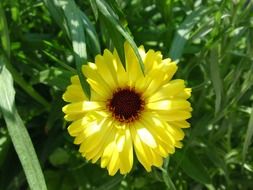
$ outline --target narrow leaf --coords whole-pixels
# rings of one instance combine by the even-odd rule
[[[179,27],[173,40],[172,43],[169,54],[170,56],[173,60],[177,60],[180,59],[183,53],[186,42],[188,41],[190,37],[190,33],[193,28],[200,20],[203,16],[204,15],[211,10],[210,8],[202,7],[190,12],[192,13],[188,15],[184,21]]]
[[[163,180],[165,184],[169,190],[176,190],[176,188],[172,180],[171,179],[170,175],[168,174],[167,170],[163,169],[165,168],[159,168],[162,170],[162,174]]]
[[[83,64],[87,64],[87,57],[86,44],[82,22],[81,16],[79,10],[73,0],[62,0],[61,3],[64,14],[66,18],[68,27],[70,32],[74,54],[76,66],[79,78],[80,78],[81,84],[84,91],[87,96],[90,97],[90,90],[89,85],[86,80],[82,72],[82,66]]]
[[[89,1],[91,5],[92,10],[96,20],[98,19],[98,9],[97,8],[96,1],[92,0],[89,0]]]
[[[80,10],[79,10],[81,17],[81,18],[83,22],[84,28],[87,35],[87,44],[88,48],[92,50],[91,52],[91,54],[92,52],[95,57],[96,55],[101,53],[101,50],[97,34],[93,25],[85,14]]]
[[[105,183],[96,189],[99,190],[104,190],[119,189],[117,188],[116,188],[120,183],[122,180],[122,176],[118,175],[114,177],[111,179],[111,180],[106,183]]]
[[[111,39],[112,42],[114,46],[117,50],[117,52],[120,58],[121,61],[122,59],[122,63],[124,67],[125,68],[126,68],[125,61],[124,42],[124,38],[117,30],[112,23],[107,20],[106,19],[102,14],[100,17],[100,19],[102,27],[106,28],[105,35],[106,33],[106,38]]]
[[[246,135],[246,136],[243,146],[243,150],[242,154],[243,158],[243,161],[245,161],[246,156],[249,146],[250,146],[253,134],[253,107],[252,105],[250,117],[247,130]]]
[[[216,98],[215,101],[215,114],[217,115],[220,110],[222,97],[223,88],[222,81],[220,74],[219,63],[218,52],[218,48],[216,44],[213,48],[212,47],[209,63],[210,61],[210,70],[211,80],[213,84]]]
[[[197,181],[203,184],[209,184],[210,182],[210,178],[206,170],[201,161],[198,157],[194,152],[193,150],[186,150],[185,152],[177,151],[176,154],[174,154],[172,158],[176,161],[178,165],[182,168],[187,175]]]
[[[2,111],[8,130],[10,136],[23,168],[29,185],[31,190],[47,190],[46,186],[42,171],[31,140],[29,135],[15,107],[14,101],[15,97],[15,91],[13,87],[13,80],[11,75],[4,65],[2,66],[0,74],[0,85],[1,89],[0,94],[0,107]],[[3,60],[0,56],[0,64],[3,65]]]
[[[0,1],[0,36],[2,44],[2,47],[5,53],[9,58],[10,56],[10,43],[9,34],[8,30],[7,23],[3,8],[2,9],[2,4]]]
[[[3,9],[1,3],[0,4],[0,34],[4,52],[4,57],[1,58],[5,60],[4,61],[6,66],[11,73],[16,83],[26,92],[34,99],[40,103],[46,108],[49,108],[49,103],[38,93],[34,89],[31,85],[27,83],[21,75],[12,65],[9,61],[10,53],[10,42],[8,30],[8,27]],[[2,64],[1,66],[0,64],[0,70],[1,68]],[[0,51],[1,53],[1,48]]]
[[[66,21],[62,13],[62,9],[61,11],[60,7],[56,6],[55,2],[57,1],[51,0],[44,0],[44,2],[49,11],[51,15],[55,21],[68,36],[70,39],[70,33],[68,28],[67,25]]]
[[[45,3],[50,11],[52,15],[56,20],[57,22],[58,20],[62,29],[63,27],[66,32],[67,32],[69,37],[72,42],[72,46],[73,48],[76,66],[78,76],[79,76],[80,80],[83,90],[88,97],[90,97],[90,90],[89,85],[86,80],[82,72],[82,65],[87,63],[87,58],[86,43],[84,29],[81,12],[73,0],[56,0],[52,2],[53,1],[48,0],[44,0]]]

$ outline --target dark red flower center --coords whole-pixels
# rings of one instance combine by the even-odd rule
[[[144,106],[144,102],[141,97],[141,95],[133,90],[128,88],[123,88],[125,89],[119,89],[115,92],[114,92],[112,97],[108,102],[108,107],[114,117],[119,121],[128,123],[133,121],[139,118],[140,112],[143,110]]]

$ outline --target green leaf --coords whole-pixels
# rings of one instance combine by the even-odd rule
[[[18,71],[9,63],[10,51],[10,42],[9,38],[8,27],[2,7],[1,2],[0,5],[0,29],[1,39],[3,44],[3,48],[5,57],[3,57],[6,66],[11,73],[16,83],[33,98],[44,106],[44,107],[49,108],[49,103],[38,93],[34,89],[31,85],[27,83]],[[1,64],[0,67],[1,69]]]
[[[59,2],[58,1],[50,0],[44,0],[44,2],[48,9],[51,15],[54,19],[56,22],[61,28],[68,36],[70,39],[70,35],[69,28],[68,29],[67,24],[64,16],[63,15],[62,11],[59,6],[58,6],[54,3],[58,2],[59,5]]]
[[[96,3],[97,2],[93,0],[89,0],[92,10],[96,20],[98,20],[98,11]]]
[[[205,7],[201,7],[191,12],[191,15],[190,13],[179,27],[173,40],[172,43],[169,54],[172,59],[172,60],[176,60],[180,59],[183,53],[186,42],[189,40],[191,31],[194,27],[201,19],[202,17],[210,11],[213,9]]]
[[[46,186],[42,171],[31,140],[29,135],[17,111],[14,103],[15,95],[15,91],[13,87],[13,81],[12,77],[10,73],[5,66],[2,66],[0,76],[0,85],[1,89],[0,94],[0,105],[8,130],[10,136],[23,168],[29,185],[32,190],[47,190]],[[3,60],[0,56],[0,64],[3,65]]]
[[[201,161],[198,157],[194,152],[194,150],[190,149],[189,149],[184,152],[180,151],[177,151],[172,157],[188,176],[197,181],[203,184],[210,184],[210,178],[206,170]]]
[[[44,54],[46,55],[56,63],[57,63],[62,67],[70,71],[74,74],[76,73],[76,70],[71,67],[62,61],[60,60],[49,52],[48,52],[45,50],[43,50]]]
[[[172,190],[176,190],[176,188],[172,180],[171,179],[170,175],[168,174],[167,170],[163,169],[165,168],[160,168],[162,171],[163,180],[166,185],[168,189]]]
[[[87,35],[87,46],[91,51],[92,49],[93,56],[97,56],[96,55],[101,53],[100,43],[99,42],[97,34],[93,25],[85,14],[80,10],[79,9],[83,24],[84,28]]]
[[[172,190],[176,190],[176,188],[171,178],[171,177],[168,172],[168,168],[170,159],[168,156],[165,160],[164,158],[164,162],[163,167],[157,169],[160,169],[162,172],[162,179],[167,187],[168,189]]]
[[[8,61],[5,57],[3,59],[5,58],[5,63],[7,68],[11,73],[15,82],[28,94],[35,100],[45,107],[45,109],[49,109],[50,105],[46,99],[42,96],[34,89],[32,85],[31,85],[27,82],[25,80],[19,72],[15,69],[11,63],[9,63],[9,59]]]
[[[2,47],[5,53],[9,58],[10,56],[10,44],[9,33],[7,25],[7,23],[3,8],[2,7],[2,2],[0,2],[0,36],[2,44]]]
[[[83,90],[88,97],[90,97],[90,90],[89,85],[86,80],[85,77],[82,72],[82,66],[83,64],[87,64],[87,58],[86,43],[82,18],[81,12],[77,6],[76,5],[74,1],[70,0],[55,0],[53,4],[51,1],[45,0],[45,2],[53,16],[54,16],[59,23],[61,23],[61,27],[65,29],[65,31],[67,31],[69,37],[72,42],[72,46],[73,48],[76,66],[78,76],[79,76],[80,80]],[[66,19],[61,19],[64,18]]]
[[[246,137],[243,145],[243,149],[242,153],[243,161],[245,161],[246,156],[249,146],[250,146],[253,134],[253,107],[252,105],[250,117],[248,124],[247,132],[246,133]]]
[[[118,175],[114,176],[111,180],[106,183],[105,183],[96,189],[99,190],[104,190],[119,189],[117,188],[116,188],[120,183],[121,182],[123,177],[121,175]]]
[[[144,65],[141,57],[139,53],[138,48],[135,43],[131,36],[129,34],[124,27],[120,24],[119,20],[111,7],[103,0],[96,0],[97,5],[99,12],[112,24],[111,26],[115,28],[129,43],[133,49],[138,59],[139,64],[142,71],[144,74]],[[118,47],[117,51],[122,51],[122,44],[121,47]],[[124,59],[121,58],[122,63],[124,63]]]
[[[104,38],[108,39],[112,39],[111,40],[114,46],[117,50],[117,52],[121,60],[124,67],[125,68],[126,68],[125,61],[124,43],[124,39],[123,37],[117,30],[112,23],[107,20],[103,15],[100,15],[100,19],[102,27],[103,27],[107,30],[105,31],[106,37]]]
[[[66,152],[67,151],[61,148],[58,148],[50,155],[49,160],[50,161],[52,165],[57,166],[64,164],[66,164],[68,161],[70,157],[69,154]]]
[[[38,77],[31,82],[36,83],[42,83],[53,87],[57,87],[58,89],[65,90],[66,88],[69,84],[69,79],[73,74],[74,73],[64,70],[60,69],[56,67],[51,67],[48,69],[46,69],[38,73]]]
[[[60,0],[61,7],[64,13],[70,33],[74,54],[77,71],[83,89],[85,93],[89,98],[90,96],[90,90],[89,85],[86,80],[82,72],[82,66],[83,64],[87,64],[87,57],[86,44],[82,22],[80,12],[73,0],[62,0],[61,2]]]
[[[217,115],[220,110],[221,106],[222,97],[223,89],[222,80],[220,74],[219,64],[218,49],[217,45],[216,45],[212,48],[209,63],[210,61],[210,70],[211,80],[213,84],[216,97],[215,102],[215,114]]]

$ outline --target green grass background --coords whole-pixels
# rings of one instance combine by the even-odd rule
[[[251,141],[253,132],[253,3],[249,0],[173,0],[80,0],[76,1],[70,0],[1,0],[0,5],[0,110],[0,190],[36,189],[41,190],[47,189],[51,190],[118,189],[122,190],[137,189],[159,189],[200,190],[253,189],[253,149]],[[175,77],[187,80],[187,86],[192,87],[193,92],[190,100],[193,108],[193,116],[190,120],[192,127],[185,130],[186,136],[183,141],[184,147],[165,160],[162,168],[153,168],[152,173],[147,173],[139,163],[135,162],[132,172],[126,176],[117,175],[109,178],[106,170],[87,162],[78,153],[78,147],[72,144],[73,139],[68,135],[66,128],[68,124],[64,121],[61,109],[64,104],[61,96],[69,82],[69,77],[74,74],[80,74],[81,65],[94,60],[94,56],[106,48],[118,50],[120,57],[125,58],[122,46],[125,39],[135,47],[143,44],[146,49],[150,48],[161,51],[165,57],[170,57],[178,62],[179,69]],[[87,83],[82,78],[84,91],[89,94]]]

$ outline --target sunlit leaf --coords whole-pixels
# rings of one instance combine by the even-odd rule
[[[40,166],[40,164],[37,157],[31,140],[26,128],[25,127],[22,120],[19,115],[16,109],[14,101],[15,97],[15,91],[13,87],[13,81],[11,75],[4,65],[2,68],[0,74],[0,84],[1,88],[0,95],[0,107],[4,116],[5,121],[7,125],[8,131],[23,168],[27,178],[27,180],[31,189],[36,189],[47,190],[45,182]],[[3,65],[3,58],[0,59],[1,63],[0,64]]]

